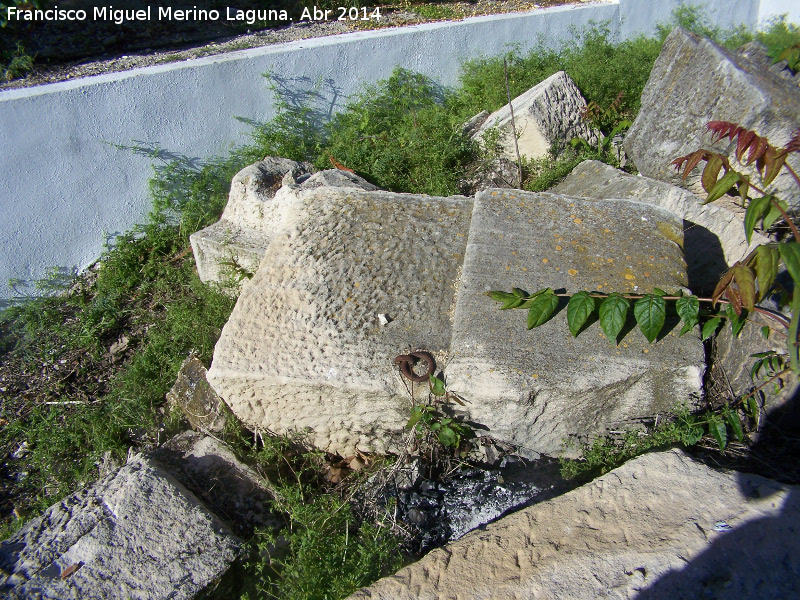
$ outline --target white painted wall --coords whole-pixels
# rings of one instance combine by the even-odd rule
[[[787,15],[787,20],[791,23],[800,24],[800,1],[796,0],[760,0],[759,7],[757,16],[759,25],[767,24],[773,17],[780,15]]]
[[[540,42],[555,47],[572,40],[571,29],[606,20],[611,30],[626,36],[652,30],[654,22],[670,20],[671,0],[619,0],[540,10],[531,13],[474,18],[456,23],[441,23],[305,40],[178,63],[0,93],[0,255],[0,303],[16,294],[6,283],[11,277],[28,281],[40,278],[52,267],[84,268],[98,257],[107,236],[125,231],[144,220],[149,208],[147,185],[153,159],[113,145],[154,147],[198,161],[224,152],[230,146],[246,143],[249,127],[233,117],[263,122],[274,116],[274,100],[261,74],[270,72],[301,89],[319,83],[330,113],[338,109],[363,85],[386,78],[397,65],[420,72],[446,85],[456,85],[461,61],[481,55],[497,55],[517,46],[524,52]],[[733,15],[742,15],[742,22],[752,26],[766,17],[762,4],[780,5],[782,0],[704,0],[710,12],[726,27]]]

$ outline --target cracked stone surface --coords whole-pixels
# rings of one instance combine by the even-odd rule
[[[646,454],[571,492],[514,513],[443,548],[432,551],[425,558],[351,595],[350,600],[484,600],[550,599],[591,600],[602,597],[649,600],[672,600],[676,598],[716,598],[723,600],[750,598],[796,598],[800,593],[800,489],[754,475],[717,471],[697,462],[679,450]]]
[[[190,599],[220,578],[240,552],[242,543],[227,527],[155,461],[138,455],[117,472],[52,506],[0,545],[0,572],[3,576],[0,591],[11,598],[126,600],[130,598],[167,599]]]

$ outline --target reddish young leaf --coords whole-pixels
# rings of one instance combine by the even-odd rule
[[[724,296],[729,301],[732,308],[737,316],[741,316],[742,308],[742,299],[739,293],[736,289],[732,287],[728,287],[725,291]]]
[[[715,305],[717,304],[719,299],[723,294],[725,290],[733,279],[733,272],[732,267],[722,275],[712,295],[712,304]],[[741,264],[737,262],[736,264]]]
[[[751,131],[745,131],[739,136],[737,145],[736,156],[737,160],[740,162],[743,155],[750,144],[756,136],[755,132]]]
[[[767,139],[756,136],[750,147],[747,160],[745,164],[749,165],[755,161],[759,161],[769,146]]]
[[[712,131],[715,135],[713,141],[716,142],[727,136],[732,141],[736,134],[744,129],[734,123],[725,121],[712,121],[707,124],[707,130]]]
[[[785,149],[789,152],[800,152],[800,128],[795,133],[793,137],[787,145]]]
[[[682,177],[685,180],[690,172],[698,165],[701,160],[708,160],[708,156],[712,154],[706,150],[700,149],[688,155],[673,160],[671,164],[676,165],[676,171],[680,172],[683,164],[686,162]]]
[[[756,276],[754,270],[747,266],[737,263],[732,270],[734,271],[733,278],[738,288],[737,293],[741,306],[750,311],[754,309],[756,293]],[[740,314],[739,310],[736,314]],[[729,287],[729,290],[734,289]]]

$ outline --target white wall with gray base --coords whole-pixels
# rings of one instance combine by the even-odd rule
[[[196,163],[247,142],[251,128],[246,121],[264,122],[275,116],[275,98],[262,74],[269,73],[289,89],[306,90],[318,86],[324,115],[335,113],[365,84],[384,79],[398,66],[422,73],[448,87],[457,84],[461,62],[475,57],[497,55],[516,47],[523,52],[540,43],[556,48],[573,39],[572,31],[595,22],[607,22],[610,30],[620,39],[654,32],[656,23],[668,21],[679,0],[616,0],[550,8],[528,13],[471,18],[457,23],[440,23],[349,34],[293,42],[176,63],[0,93],[0,277],[0,306],[54,269],[83,269],[98,258],[106,240],[144,221],[150,206],[148,184],[154,159],[130,147],[158,148],[164,157],[179,156]],[[698,2],[721,28],[743,24],[753,29],[774,15],[788,12],[790,21],[800,22],[800,7],[795,0],[706,0]],[[18,280],[16,289],[8,282]]]

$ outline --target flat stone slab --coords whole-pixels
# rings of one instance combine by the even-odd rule
[[[117,472],[54,505],[0,545],[0,570],[4,577],[0,584],[0,590],[10,598],[126,600],[130,598],[167,599],[190,599],[219,579],[239,554],[242,543],[227,527],[157,463],[147,458],[135,457]]]
[[[640,112],[625,137],[624,146],[628,156],[643,175],[687,188],[705,196],[699,181],[703,168],[695,169],[684,184],[671,161],[701,148],[727,153],[735,170],[749,172],[735,160],[736,143],[727,139],[712,145],[712,135],[706,132],[706,124],[711,121],[727,121],[736,123],[768,139],[773,146],[780,147],[787,143],[800,125],[800,87],[773,72],[766,57],[745,48],[742,53],[730,52],[705,39],[677,27],[666,40],[642,95]],[[800,207],[800,190],[788,171],[783,170],[771,185],[773,192],[794,207]],[[790,155],[788,161],[796,170],[800,165],[796,155]],[[753,183],[760,181],[755,174]]]
[[[675,598],[796,598],[800,593],[800,488],[784,486],[756,475],[716,471],[693,460],[680,450],[644,455],[576,490],[512,514],[441,549],[434,550],[422,560],[351,595],[351,600],[429,600],[445,598],[455,600],[542,598],[588,600],[602,597],[669,600]]]
[[[561,455],[565,439],[575,435],[596,436],[629,420],[644,419],[672,409],[678,401],[694,402],[701,396],[705,354],[696,331],[678,338],[679,327],[662,330],[663,339],[651,345],[638,329],[625,334],[618,346],[608,341],[597,322],[573,339],[567,327],[565,306],[549,322],[528,332],[525,310],[500,311],[498,304],[484,295],[488,291],[519,287],[531,293],[548,287],[570,293],[582,290],[627,293],[649,293],[655,286],[673,294],[687,284],[682,249],[682,220],[662,209],[636,201],[582,199],[552,194],[495,189],[477,194],[456,307],[450,359],[445,371],[447,388],[463,396],[469,406],[458,411],[499,439],[517,444],[530,454]]]
[[[245,286],[216,346],[207,380],[238,417],[251,428],[286,433],[310,429],[309,441],[318,448],[351,456],[361,452],[387,452],[407,421],[411,402],[410,390],[394,365],[395,356],[419,349],[430,351],[442,365],[449,348],[456,289],[469,231],[472,200],[461,196],[448,198],[304,185],[286,191],[296,195],[284,222],[286,227],[272,239],[255,277]]]
[[[511,106],[514,112],[514,123],[520,155],[533,159],[548,156],[552,142],[567,144],[573,137],[579,137],[593,144],[597,144],[597,136],[591,130],[581,115],[587,103],[570,77],[563,71],[559,71],[519,96],[513,99],[510,105],[506,105],[488,116],[480,127],[475,129],[473,119],[464,126],[468,131],[473,130],[472,139],[484,141],[489,130],[497,128],[500,133],[499,143],[505,156],[516,162],[517,157],[511,115]],[[482,119],[483,115],[476,115],[475,119]]]
[[[771,242],[768,238],[754,231],[749,245],[744,232],[743,218],[715,203],[703,205],[700,197],[682,188],[646,177],[630,175],[598,161],[583,161],[559,184],[550,190],[554,193],[603,199],[610,198],[630,199],[654,205],[670,211],[684,219],[684,252],[687,263],[689,283],[689,288],[713,291],[721,273],[731,265],[747,256],[756,246]]]

